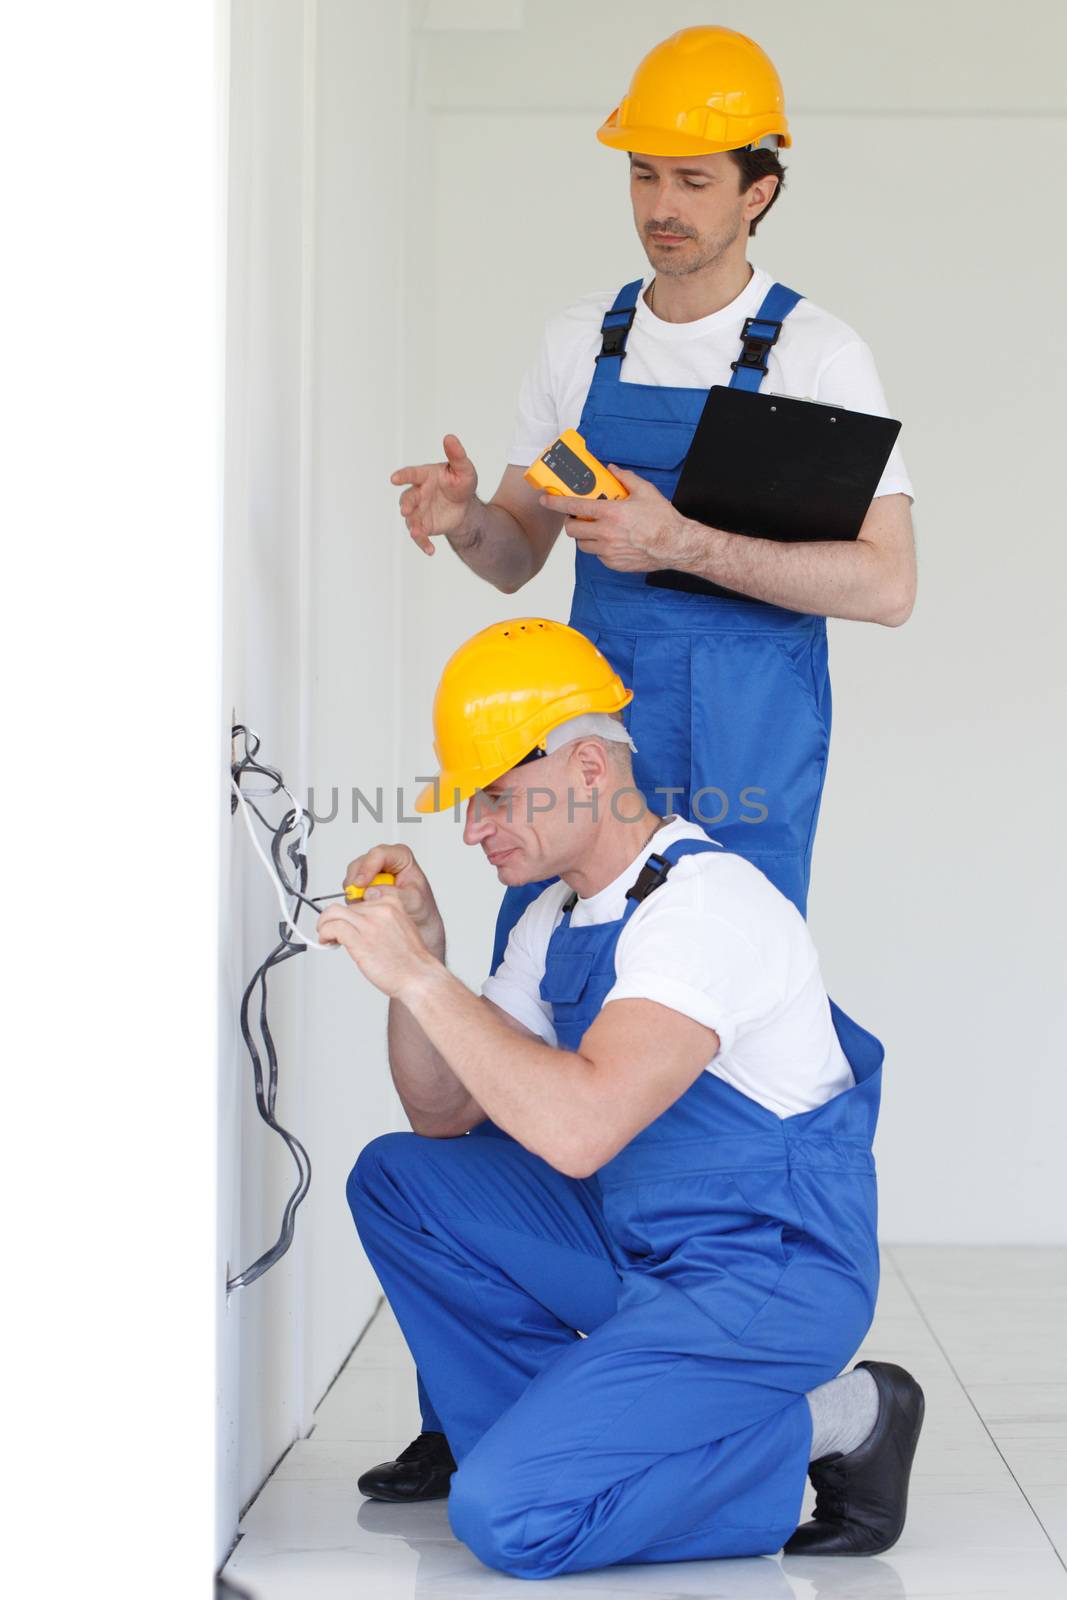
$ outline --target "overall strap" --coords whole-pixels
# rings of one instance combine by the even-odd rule
[[[785,318],[804,296],[780,283],[774,283],[765,297],[756,315],[745,320],[742,330],[742,342],[740,356],[731,365],[734,373],[729,387],[750,391],[758,391],[767,372],[767,356],[770,349],[777,341]]]
[[[722,847],[712,840],[682,839],[669,846],[661,853],[652,853],[646,860],[635,882],[627,892],[627,902],[622,921],[626,922],[642,901],[664,884],[672,868],[683,856],[721,849]]]
[[[683,856],[703,853],[713,850],[721,850],[722,846],[711,840],[682,839],[671,845],[662,853],[654,852],[647,857],[634,883],[626,892],[626,906],[621,921],[627,921],[639,904],[652,892],[665,882],[671,869]],[[570,916],[577,902],[578,894],[573,890],[563,906],[563,918],[556,931],[565,926],[569,926]]]
[[[605,314],[601,324],[602,344],[595,363],[594,382],[618,382],[621,362],[625,355],[628,335],[636,313],[637,300],[643,284],[643,279],[638,279],[624,286],[618,293],[612,306]]]

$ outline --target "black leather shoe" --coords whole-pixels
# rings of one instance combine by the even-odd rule
[[[393,1502],[414,1502],[448,1497],[451,1476],[457,1467],[444,1433],[434,1431],[422,1433],[393,1460],[381,1463],[362,1474],[357,1481],[358,1491],[370,1498]]]
[[[924,1414],[924,1396],[918,1383],[903,1368],[886,1362],[862,1361],[856,1364],[870,1372],[879,1390],[879,1411],[873,1430],[863,1444],[847,1454],[833,1453],[810,1463],[809,1476],[817,1494],[813,1518],[799,1526],[783,1548],[786,1555],[877,1555],[889,1549],[899,1538],[904,1525],[911,1468]]]

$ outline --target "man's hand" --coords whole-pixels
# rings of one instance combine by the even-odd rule
[[[392,897],[403,909],[418,932],[426,949],[443,961],[445,946],[445,933],[442,919],[429,883],[408,845],[399,844],[382,844],[374,847],[348,864],[343,887],[351,885],[367,886],[379,873],[391,873],[396,879],[395,886],[378,886],[367,889],[360,906],[370,901]]]
[[[542,495],[540,504],[567,518],[564,529],[582,550],[599,558],[610,570],[640,572],[676,567],[686,551],[688,523],[652,483],[632,472],[611,464],[609,469],[629,491],[629,497],[622,501],[593,500],[568,496]]]
[[[380,888],[367,892],[381,898],[350,905],[335,905],[323,912],[317,924],[317,936],[323,944],[338,944],[344,948],[366,978],[390,998],[401,998],[409,987],[434,970],[444,973],[445,969],[428,949],[412,918],[400,903],[398,891],[392,888]]]
[[[402,467],[392,474],[390,480],[394,485],[409,484],[400,498],[399,507],[413,541],[427,554],[434,555],[433,537],[450,534],[461,528],[475,499],[478,476],[458,437],[449,433],[443,440],[446,460],[440,463]]]

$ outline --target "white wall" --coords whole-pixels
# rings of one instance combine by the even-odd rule
[[[321,813],[332,788],[389,781],[395,767],[397,542],[384,537],[392,496],[385,481],[401,437],[397,344],[401,327],[402,242],[396,225],[405,137],[407,23],[404,7],[356,6],[341,0],[232,0],[230,77],[223,738],[232,712],[262,735],[262,754],[303,798],[313,784]],[[270,1016],[280,1052],[279,1118],[306,1143],[313,1165],[312,1190],[298,1217],[295,1245],[279,1265],[219,1308],[219,1553],[232,1537],[238,1511],[285,1448],[310,1426],[312,1411],[373,1309],[379,1291],[356,1239],[344,1194],[344,1180],[361,1146],[398,1117],[384,1056],[384,1004],[342,956],[311,952],[282,966],[270,979]],[[220,1091],[220,1283],[273,1242],[295,1173],[288,1154],[255,1114],[250,1068],[235,1025],[240,990],[276,938],[277,904],[238,817],[224,831],[222,864],[223,1066]],[[337,821],[319,826],[311,840],[311,893],[339,889],[347,861],[371,842],[377,830],[351,826],[343,806]]]
[[[814,865],[811,915],[829,985],[842,1004],[884,1037],[890,1054],[879,1148],[885,1237],[900,1240],[1047,1242],[1065,1236],[1059,1156],[1065,1112],[1063,1060],[1062,615],[1065,569],[1059,472],[1064,422],[1063,209],[1057,196],[1066,155],[1063,7],[1035,0],[1012,7],[1009,41],[1000,3],[877,6],[763,1],[719,5],[714,19],[758,37],[782,71],[795,136],[787,192],[753,244],[752,258],[854,324],[876,353],[916,486],[921,577],[918,609],[903,631],[832,622],[835,740]],[[441,28],[421,38],[417,144],[428,162],[410,208],[412,253],[405,459],[439,459],[441,433],[458,430],[491,493],[504,461],[519,380],[548,313],[591,289],[620,285],[646,266],[630,217],[624,159],[595,141],[595,128],[623,91],[636,61],[666,30],[708,20],[706,6],[678,2],[667,15],[630,0],[542,1],[500,11],[496,32]],[[510,598],[477,583],[447,550],[428,560],[412,547],[403,564],[409,636],[405,770],[425,770],[430,692],[441,663],[466,634],[496,617],[534,612],[566,616],[570,549],[558,548],[536,582]],[[479,862],[467,862],[448,822],[419,836],[450,912],[452,960],[471,982],[482,974],[497,889]],[[432,16],[469,20],[469,7],[438,5]]]

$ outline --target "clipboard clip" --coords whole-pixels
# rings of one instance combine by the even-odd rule
[[[756,317],[747,317],[744,322],[741,333],[742,345],[740,356],[730,364],[732,370],[755,370],[766,376],[768,369],[765,357],[778,339],[783,325],[782,321]],[[756,333],[750,330],[757,328],[769,331]]]

